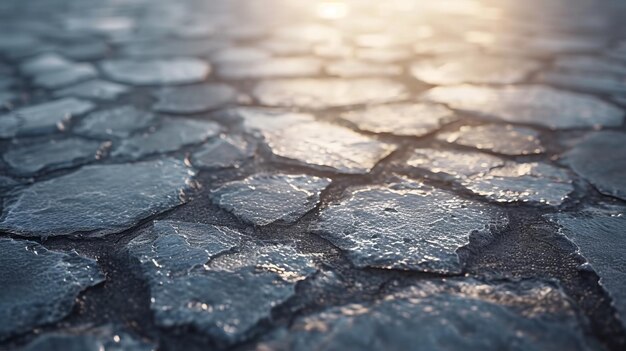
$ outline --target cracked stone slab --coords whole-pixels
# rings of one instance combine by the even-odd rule
[[[42,334],[21,350],[24,351],[49,351],[53,350],[76,351],[124,351],[128,350],[137,351],[150,351],[155,350],[155,345],[141,340],[110,326],[105,326],[78,332],[66,333],[55,332]]]
[[[213,202],[225,210],[231,212],[243,221],[260,226],[267,225],[279,220],[288,223],[293,223],[320,203],[320,194],[330,183],[330,179],[303,175],[269,174],[252,175],[244,180],[229,182],[211,192],[210,196]]]
[[[0,238],[0,297],[0,340],[6,339],[11,336],[28,331],[36,327],[61,320],[71,312],[78,294],[82,291],[103,281],[104,277],[99,271],[96,261],[80,256],[76,252],[66,253],[51,251],[34,242],[4,238]]]
[[[206,84],[164,88],[156,92],[157,103],[152,107],[157,111],[169,113],[197,113],[212,110],[226,105],[235,103],[238,98],[238,92],[232,87],[226,84],[214,83]]]
[[[468,85],[432,88],[423,95],[423,99],[449,105],[451,108],[507,122],[531,124],[553,129],[588,128],[600,126],[611,127],[621,126],[624,115],[624,111],[595,97],[536,85],[494,88]]]
[[[73,98],[64,98],[61,99],[21,108],[6,114],[0,115],[0,137],[9,138],[19,135],[36,135],[53,133],[64,128],[64,123],[75,116],[87,113],[95,108],[95,105],[90,102]]]
[[[470,244],[470,237],[481,243],[489,243],[493,235],[498,233],[508,225],[508,218],[505,213],[493,207],[474,201],[466,200],[448,192],[432,188],[407,180],[386,186],[381,185],[350,188],[343,199],[322,209],[318,222],[311,225],[310,230],[326,239],[343,251],[356,267],[372,267],[456,274],[462,271],[463,262],[456,251]]]
[[[48,237],[84,233],[91,236],[99,236],[122,231],[132,227],[145,218],[170,209],[184,203],[181,193],[189,188],[189,184],[193,173],[180,161],[168,158],[160,160],[129,164],[99,165],[86,166],[72,173],[48,180],[38,182],[19,191],[15,196],[4,208],[0,229],[23,236],[44,238]]]
[[[225,79],[245,79],[268,78],[284,78],[310,76],[318,75],[321,71],[322,64],[318,59],[305,57],[288,57],[286,58],[273,58],[251,61],[233,61],[221,63],[217,68],[217,75]]]
[[[94,79],[86,82],[76,84],[69,87],[54,91],[55,96],[64,97],[72,96],[80,98],[104,100],[114,100],[119,97],[119,96],[128,92],[129,88],[120,84],[98,79]]]
[[[439,129],[444,125],[457,120],[453,112],[441,105],[426,103],[398,103],[375,106],[370,106],[363,110],[354,110],[342,113],[341,118],[350,122],[356,126],[361,130],[376,133],[386,133],[403,136],[414,136],[419,137],[433,132]]]
[[[419,80],[426,83],[436,85],[455,85],[465,83],[485,84],[489,83],[496,84],[511,84],[520,82],[524,80],[532,73],[539,69],[542,66],[537,61],[520,58],[506,57],[494,57],[469,55],[471,56],[452,57],[447,56],[428,59],[416,62],[411,65],[411,72],[414,77]]]
[[[253,94],[263,105],[275,106],[298,107],[316,109],[364,104],[387,103],[405,99],[409,96],[406,88],[403,84],[390,80],[379,78],[361,78],[357,79],[309,79],[269,80],[259,83],[253,90]]]
[[[410,157],[407,162],[408,166],[426,170],[436,175],[440,175],[444,177],[465,178],[472,176],[484,174],[493,169],[504,165],[505,161],[501,158],[480,152],[447,150],[441,150],[429,148],[417,148]]]
[[[458,131],[450,132],[445,132],[437,135],[437,140],[442,140],[447,142],[500,154],[513,156],[520,155],[542,154],[545,150],[539,139],[539,133],[533,129],[508,125],[503,125],[487,124],[489,125],[471,126],[462,126]]]
[[[493,169],[485,174],[473,177],[464,181],[465,187],[472,191],[496,202],[533,202],[551,205],[560,205],[574,190],[571,179],[566,170],[542,163],[510,163],[502,167]]]
[[[123,56],[127,56],[137,60],[145,58],[149,59],[154,58],[171,58],[175,60],[179,57],[205,57],[215,51],[229,46],[230,42],[219,39],[179,39],[175,40],[160,41],[158,40],[145,40],[132,43],[121,48],[120,52]]]
[[[228,62],[251,62],[270,59],[271,55],[270,53],[264,50],[258,48],[252,47],[247,47],[241,46],[239,47],[230,47],[219,50],[215,52],[211,55],[211,62],[214,62],[218,64]]]
[[[217,123],[210,121],[205,121],[182,118],[164,118],[155,131],[149,131],[143,134],[138,134],[122,141],[112,152],[112,156],[136,159],[149,155],[176,151],[185,146],[201,143],[209,138],[217,136],[221,132],[221,128]]]
[[[624,147],[626,140],[626,134],[612,131],[602,131],[604,132],[593,133],[586,137],[571,150],[565,153],[563,157],[563,162],[569,166],[572,170],[588,181],[593,185],[602,193],[606,195],[613,196],[626,200],[626,179],[623,174],[626,169],[626,151]]]
[[[72,138],[57,140],[50,140],[38,143],[26,145],[17,145],[12,147],[6,152],[2,156],[5,162],[11,167],[13,171],[21,175],[30,175],[35,174],[41,171],[48,171],[70,167],[86,163],[97,158],[106,146],[99,142],[72,137]]]
[[[419,348],[426,350],[500,350],[504,349],[519,350],[541,349],[546,350],[590,350],[601,349],[599,343],[586,337],[584,319],[561,289],[550,284],[532,281],[517,283],[490,284],[469,279],[464,281],[450,280],[444,282],[423,281],[414,286],[392,293],[377,301],[358,303],[328,308],[310,315],[297,318],[291,326],[274,334],[271,341],[262,343],[260,349],[283,350],[403,350]]]
[[[210,140],[191,156],[191,163],[196,167],[202,169],[218,169],[234,167],[238,167],[247,160],[254,157],[257,147],[256,143],[251,143],[239,136],[236,135],[232,136],[224,136]]]
[[[396,147],[354,132],[349,129],[326,122],[316,121],[313,115],[270,110],[244,109],[239,109],[231,112],[244,119],[244,125],[247,130],[260,132],[267,144],[271,149],[274,155],[302,162],[309,165],[332,168],[339,172],[352,174],[367,173],[382,159],[389,155]],[[317,150],[313,154],[311,150]]]
[[[103,62],[101,67],[105,74],[115,81],[135,85],[171,85],[197,83],[201,82],[207,77],[211,70],[210,65],[204,61],[192,58],[173,58],[169,59],[127,60],[112,60]]]
[[[149,112],[140,110],[132,106],[122,106],[93,112],[80,120],[74,128],[74,133],[86,136],[105,139],[113,137],[126,138],[136,132],[148,128],[155,120],[155,115]]]
[[[592,208],[587,208],[579,213],[560,213],[547,216],[561,225],[561,232],[577,246],[579,254],[587,260],[587,265],[598,274],[602,287],[608,292],[612,299],[612,304],[617,311],[619,318],[623,325],[626,325],[626,272],[624,268],[626,264],[623,253],[626,248],[626,236],[624,232],[626,225],[626,209],[617,207],[608,209]]]
[[[151,306],[157,324],[164,327],[191,326],[225,344],[232,344],[246,339],[260,321],[271,317],[271,310],[295,294],[294,287],[297,282],[316,272],[314,265],[310,258],[285,245],[259,245],[255,243],[242,243],[245,237],[236,231],[219,226],[169,221],[157,221],[151,231],[131,241],[128,246],[129,254],[139,260],[142,273],[147,280],[151,296]]]

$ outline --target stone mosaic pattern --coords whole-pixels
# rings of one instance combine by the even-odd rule
[[[626,200],[626,4],[620,0],[392,0],[179,0],[88,1],[80,0],[0,0],[0,350],[440,350],[626,350],[626,322],[624,261]]]

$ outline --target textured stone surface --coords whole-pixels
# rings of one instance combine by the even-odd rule
[[[594,97],[541,86],[527,86],[496,88],[466,85],[462,86],[432,88],[423,95],[423,99],[445,104],[454,109],[471,112],[483,116],[513,123],[532,124],[553,129],[582,128],[588,128],[596,126],[618,126],[622,124],[624,112],[616,107]]]
[[[312,58],[295,58],[277,58],[256,60],[252,61],[236,62],[226,62],[219,65],[217,69],[217,74],[221,77],[227,79],[239,79],[262,78],[272,77],[281,78],[309,76],[317,75],[321,70],[321,62]]]
[[[112,156],[117,157],[123,157],[136,159],[148,155],[175,151],[187,145],[198,144],[211,137],[218,135],[221,129],[219,125],[214,122],[179,118],[167,118],[162,120],[155,131],[150,131],[143,134],[138,134],[122,141],[119,146],[113,150]]]
[[[131,351],[149,351],[154,350],[154,345],[150,343],[140,340],[124,332],[117,332],[110,326],[106,326],[72,334],[56,333],[50,333],[44,334],[37,338],[26,346],[22,351],[40,351],[53,350],[76,351]]]
[[[223,84],[203,84],[201,85],[193,85],[181,87],[175,87],[165,88],[159,91],[155,94],[158,101],[154,106],[155,110],[168,113],[196,113],[215,109],[227,104],[235,103],[238,95],[236,90],[230,86]]]
[[[243,118],[245,127],[250,131],[260,131],[265,141],[275,155],[289,159],[297,160],[307,164],[321,166],[330,167],[342,173],[366,173],[375,166],[377,162],[393,151],[394,147],[388,144],[382,143],[349,130],[326,122],[316,121],[312,115],[280,111],[262,110],[240,110],[235,112],[236,115]],[[316,150],[315,154],[310,152]]]
[[[81,119],[74,128],[74,133],[86,136],[105,139],[113,137],[125,138],[150,126],[155,120],[155,115],[149,112],[140,110],[132,106],[121,106],[114,108],[96,111]]]
[[[53,140],[40,143],[25,145],[18,144],[2,155],[5,162],[11,167],[13,171],[22,175],[27,175],[36,173],[43,170],[51,170],[74,166],[83,163],[96,160],[98,153],[107,146],[99,142],[76,138],[68,138],[70,139]]]
[[[437,139],[460,145],[505,155],[526,155],[539,154],[545,151],[539,139],[539,133],[529,128],[517,127],[510,125],[491,125],[471,126],[462,126],[458,131],[441,133],[437,135]]]
[[[375,186],[350,189],[348,194],[336,204],[332,204],[322,210],[318,224],[312,225],[311,230],[328,240],[345,252],[356,267],[374,267],[446,273],[459,273],[462,268],[462,263],[455,251],[469,243],[470,235],[481,237],[481,241],[488,242],[491,236],[506,228],[508,220],[503,212],[477,202],[468,201],[449,193],[408,181],[404,181],[388,186]]]
[[[267,174],[248,177],[244,180],[227,183],[211,193],[212,200],[224,209],[235,214],[241,220],[257,225],[266,225],[279,220],[289,223],[294,222],[317,205],[321,191],[330,183],[329,179],[300,175],[287,175],[283,174],[271,175]]]
[[[103,281],[104,277],[99,271],[96,261],[80,256],[76,252],[66,253],[50,251],[37,243],[0,237],[0,282],[2,286],[0,293],[0,340],[28,331],[35,327],[55,322],[63,318],[72,311],[76,298],[81,291]]]
[[[243,235],[228,228],[209,225],[167,221],[157,221],[149,232],[136,238],[128,244],[128,252],[139,261],[142,273],[149,284],[152,297],[151,306],[158,324],[166,327],[190,325],[224,343],[232,343],[242,340],[262,320],[270,317],[271,308],[283,302],[294,294],[294,284],[316,271],[309,257],[296,253],[292,247],[281,245],[259,246],[250,244],[237,253],[227,253],[242,245]],[[205,264],[205,269],[198,269]]]
[[[552,205],[560,205],[574,190],[571,179],[565,170],[541,163],[523,163],[519,164],[508,164],[503,167],[493,169],[483,175],[465,181],[465,186],[476,193],[498,202],[534,202]]]
[[[563,162],[567,164],[577,173],[583,177],[596,187],[599,191],[605,194],[618,197],[622,199],[626,199],[626,179],[624,175],[626,164],[626,151],[623,146],[626,141],[626,134],[619,132],[613,132],[607,131],[592,134],[586,137],[571,150],[564,155]]]
[[[102,235],[128,229],[143,219],[155,214],[172,208],[184,202],[179,196],[181,191],[188,188],[187,184],[191,176],[189,171],[182,162],[170,159],[132,164],[86,166],[73,173],[34,184],[20,191],[9,205],[5,207],[0,229],[25,236],[34,237],[44,237],[84,233],[90,235]]]
[[[256,144],[248,142],[243,138],[239,136],[233,136],[231,137],[225,137],[215,138],[209,141],[205,144],[196,152],[191,156],[191,161],[194,166],[203,169],[217,169],[233,167],[237,167],[254,156],[256,149]]]
[[[477,56],[457,57],[444,56],[422,61],[418,61],[411,66],[411,71],[414,77],[419,80],[430,84],[441,85],[453,85],[465,83],[470,83],[481,84],[486,83],[509,84],[521,82],[533,72],[539,69],[540,65],[538,62],[526,59],[489,57],[475,55]]]
[[[565,294],[557,288],[537,282],[524,282],[518,285],[509,284],[497,285],[484,284],[474,280],[464,282],[452,281],[443,284],[424,282],[390,295],[379,301],[334,307],[296,320],[289,330],[279,334],[278,340],[263,345],[274,350],[336,350],[403,350],[416,348],[432,350],[446,349],[495,350],[507,349],[518,350],[535,349],[556,350],[564,348],[571,350],[595,350],[599,345],[585,341],[583,326],[577,320],[576,313]],[[532,299],[537,306],[529,304]]]
[[[483,174],[495,168],[503,166],[505,161],[495,156],[489,155],[484,153],[465,151],[439,150],[427,148],[417,148],[413,153],[407,162],[408,166],[423,169],[435,174],[448,175],[457,178],[461,178]]]
[[[19,109],[11,113],[0,115],[0,137],[12,137],[16,135],[35,135],[52,133],[60,129],[64,128],[64,123],[74,116],[83,114],[88,112],[96,107],[90,102],[73,98],[65,98]]]
[[[389,104],[387,105],[373,106],[363,110],[350,111],[342,114],[342,118],[352,123],[360,129],[366,131],[374,133],[388,133],[396,135],[409,136],[422,136],[433,132],[439,129],[445,124],[449,123],[455,120],[454,114],[449,110],[441,105],[433,104]]]
[[[618,314],[622,324],[626,324],[626,273],[623,268],[626,264],[623,253],[626,248],[626,236],[624,232],[626,210],[622,208],[611,208],[607,209],[593,208],[585,208],[582,213],[574,214],[562,213],[549,216],[562,226],[562,233],[570,239],[578,248],[579,252],[587,261],[590,266],[600,276],[600,283],[612,298],[612,303]]]
[[[98,79],[94,79],[55,91],[55,95],[61,97],[72,96],[82,98],[104,100],[111,100],[115,99],[121,95],[126,93],[130,90],[126,86],[108,81]]]

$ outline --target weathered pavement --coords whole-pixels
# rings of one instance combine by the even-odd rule
[[[487,1],[459,0],[435,1],[167,0],[4,0],[0,4],[0,350],[440,350],[624,350],[626,346],[626,127],[626,4],[618,0]]]

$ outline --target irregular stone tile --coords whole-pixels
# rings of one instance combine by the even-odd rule
[[[445,150],[440,150],[429,148],[417,148],[406,163],[411,167],[415,167],[423,169],[435,174],[448,175],[457,178],[463,178],[483,174],[495,168],[503,166],[505,162],[504,160],[488,154],[478,152]]]
[[[127,139],[122,140],[120,144],[112,151],[112,156],[136,159],[152,154],[172,152],[188,145],[198,144],[210,138],[218,135],[221,131],[221,127],[216,122],[179,118],[164,118],[155,131],[150,131],[143,134],[139,134]]]
[[[123,85],[98,79],[94,79],[55,91],[55,96],[64,97],[70,96],[82,98],[104,100],[113,100],[126,93],[129,91],[128,87]]]
[[[97,76],[97,70],[90,64],[73,64],[69,67],[61,70],[48,72],[35,76],[34,81],[35,85],[50,89],[54,89],[94,78]]]
[[[11,336],[31,330],[35,327],[55,322],[62,319],[72,311],[76,298],[80,292],[103,281],[104,277],[100,272],[95,260],[79,256],[76,252],[66,253],[50,251],[35,242],[0,238],[0,283],[2,287],[0,291],[0,340],[4,340]]]
[[[427,281],[391,294],[378,301],[352,304],[328,308],[310,315],[297,318],[289,329],[274,334],[274,340],[261,344],[259,349],[284,350],[405,350],[417,348],[427,350],[500,350],[504,349],[527,350],[533,349],[552,350],[587,350],[602,349],[598,342],[586,336],[584,319],[563,291],[545,283],[530,281],[514,284],[488,284],[471,279],[465,281],[449,280],[443,282]]]
[[[466,200],[441,190],[430,188],[405,180],[400,183],[384,186],[355,187],[350,189],[345,198],[336,204],[332,204],[322,210],[318,222],[310,227],[311,231],[323,237],[343,251],[356,267],[372,267],[444,273],[461,273],[463,263],[457,254],[457,250],[469,244],[470,234],[484,242],[489,242],[492,236],[506,227],[508,220],[504,213],[496,209],[477,202]]]
[[[364,77],[398,76],[403,72],[402,66],[390,64],[381,64],[364,61],[360,61],[355,59],[350,59],[346,60],[338,61],[329,64],[326,68],[327,73],[332,76],[347,78]]]
[[[574,190],[571,179],[565,170],[541,163],[525,163],[521,164],[509,164],[504,167],[493,169],[485,175],[474,177],[463,184],[469,189],[476,193],[498,202],[533,202],[551,205],[560,205]]]
[[[155,116],[150,112],[139,110],[131,106],[122,106],[115,108],[97,111],[91,113],[79,121],[73,130],[76,134],[98,138],[106,139],[111,137],[126,138],[138,131],[145,129],[155,121]]]
[[[138,260],[142,267],[145,275],[153,282],[157,282],[173,275],[187,274],[194,268],[204,265],[213,257],[230,251],[239,246],[243,238],[242,234],[226,227],[165,220],[158,220],[153,222],[151,230],[131,240],[127,246],[129,253]]]
[[[624,112],[616,107],[591,96],[559,90],[542,86],[523,86],[496,88],[467,85],[449,87],[439,87],[431,89],[424,94],[423,98],[427,100],[445,104],[453,108],[508,122],[533,124],[553,129],[586,128],[597,126],[618,126],[622,124]]]
[[[342,113],[340,117],[352,123],[362,130],[374,133],[387,133],[404,136],[422,136],[434,132],[446,124],[456,120],[454,114],[448,109],[441,105],[425,103],[416,103],[414,104],[404,103],[370,106],[363,110],[355,110]]]
[[[214,52],[211,56],[211,62],[219,63],[234,62],[252,62],[264,60],[268,60],[272,55],[268,52],[259,48],[251,47],[230,47]]]
[[[587,208],[580,213],[575,214],[563,213],[548,216],[562,226],[561,233],[570,239],[578,247],[578,251],[587,261],[600,278],[600,283],[612,298],[612,303],[616,310],[622,323],[626,325],[626,272],[621,268],[626,267],[623,254],[626,249],[626,238],[624,234],[624,229],[626,225],[626,211],[622,208],[606,209]]]
[[[225,210],[233,213],[242,220],[260,226],[267,225],[279,220],[291,224],[318,205],[320,193],[331,183],[329,179],[303,175],[267,174],[251,176],[243,180],[230,182],[211,192],[211,200]]]
[[[411,73],[417,79],[424,82],[435,85],[454,85],[464,83],[475,83],[480,84],[484,83],[507,84],[517,83],[522,81],[532,73],[540,68],[540,64],[535,61],[526,59],[507,57],[509,58],[487,57],[482,55],[480,56],[473,56],[451,57],[447,56],[428,59],[416,62],[411,65]]]
[[[51,351],[55,350],[74,351],[151,351],[156,349],[155,345],[137,339],[126,333],[112,330],[114,329],[108,326],[75,333],[46,333],[39,336],[25,347],[21,351]]]
[[[192,173],[182,162],[170,158],[140,163],[85,166],[75,172],[56,178],[36,183],[22,190],[5,206],[0,229],[13,233],[30,237],[46,237],[84,233],[91,236],[99,236],[122,231],[132,227],[145,218],[170,209],[185,202],[179,195],[188,188]]]
[[[542,73],[538,78],[540,82],[558,87],[569,88],[586,92],[605,94],[626,94],[626,81],[623,76],[601,73],[579,73],[555,71]]]
[[[523,155],[540,154],[545,151],[539,139],[539,133],[531,129],[509,125],[500,125],[488,124],[490,125],[470,126],[462,126],[458,131],[441,133],[437,137],[437,139],[460,145],[471,147],[481,150],[487,150],[495,153],[507,155]]]
[[[617,60],[613,60],[601,57],[587,56],[566,56],[557,58],[553,66],[558,69],[582,72],[594,72],[611,74],[626,75],[626,64],[623,63]]]
[[[86,101],[73,98],[65,98],[31,106],[21,108],[9,113],[0,116],[0,136],[5,137],[12,137],[18,135],[31,135],[48,134],[64,128],[64,122],[71,118],[88,112],[95,108],[93,104]]]
[[[618,132],[608,131],[603,132],[593,133],[584,139],[571,150],[564,155],[563,162],[566,164],[575,172],[595,186],[601,193],[626,200],[626,177],[623,176],[626,169],[626,151],[624,147],[626,140],[626,134]]]
[[[191,156],[191,163],[196,167],[202,169],[217,169],[234,167],[238,167],[248,159],[253,158],[256,150],[256,144],[247,142],[244,138],[237,136],[225,136],[210,140],[205,144],[196,152]]]
[[[155,110],[170,113],[196,113],[215,109],[224,105],[237,102],[238,95],[237,91],[232,87],[228,85],[219,83],[211,83],[209,84],[194,85],[179,87],[170,87],[162,89],[155,94],[158,101],[153,107]]]
[[[132,60],[115,60],[105,61],[101,66],[103,71],[112,79],[119,82],[137,85],[162,85],[195,83],[203,81],[211,71],[209,64],[198,59],[186,58],[172,58],[170,59]]]
[[[265,78],[283,78],[309,76],[316,76],[321,70],[321,63],[318,59],[303,57],[289,57],[287,58],[272,58],[263,60],[249,61],[233,61],[221,63],[217,69],[217,74],[221,77],[227,79],[242,79]]]
[[[74,63],[67,59],[57,54],[53,53],[45,53],[28,59],[19,65],[20,71],[26,74],[31,76],[49,72],[54,71],[58,71],[67,69],[71,67]]]
[[[241,248],[242,235],[227,228],[210,225],[157,221],[152,231],[131,241],[128,246],[129,254],[139,259],[143,275],[147,279],[151,296],[151,308],[154,312],[156,323],[162,327],[191,326],[227,345],[244,340],[259,322],[270,317],[272,308],[282,303],[295,294],[294,287],[297,282],[313,274],[316,270],[310,258],[295,251],[292,247],[283,245],[260,246],[250,243]],[[239,253],[227,254],[234,249],[239,249]]]
[[[330,167],[342,173],[367,173],[382,159],[387,156],[394,150],[395,146],[383,143],[354,132],[348,129],[325,122],[316,121],[313,116],[306,114],[279,112],[273,113],[269,111],[240,109],[239,113],[244,119],[244,125],[250,131],[259,131],[274,155],[302,162],[313,166]],[[311,150],[315,150],[314,154]]]
[[[408,93],[404,85],[390,80],[371,78],[362,78],[360,79],[305,79],[273,80],[263,81],[254,88],[253,94],[263,105],[275,106],[298,107],[320,109],[331,107],[347,106],[361,104],[367,104],[384,103],[402,100],[408,97]]]
[[[17,145],[11,148],[6,152],[2,156],[5,162],[11,167],[13,171],[21,175],[29,175],[37,173],[41,171],[47,171],[74,166],[88,162],[95,159],[105,146],[99,142],[87,140],[79,138],[69,138],[60,140],[50,140],[38,143],[27,145]]]

